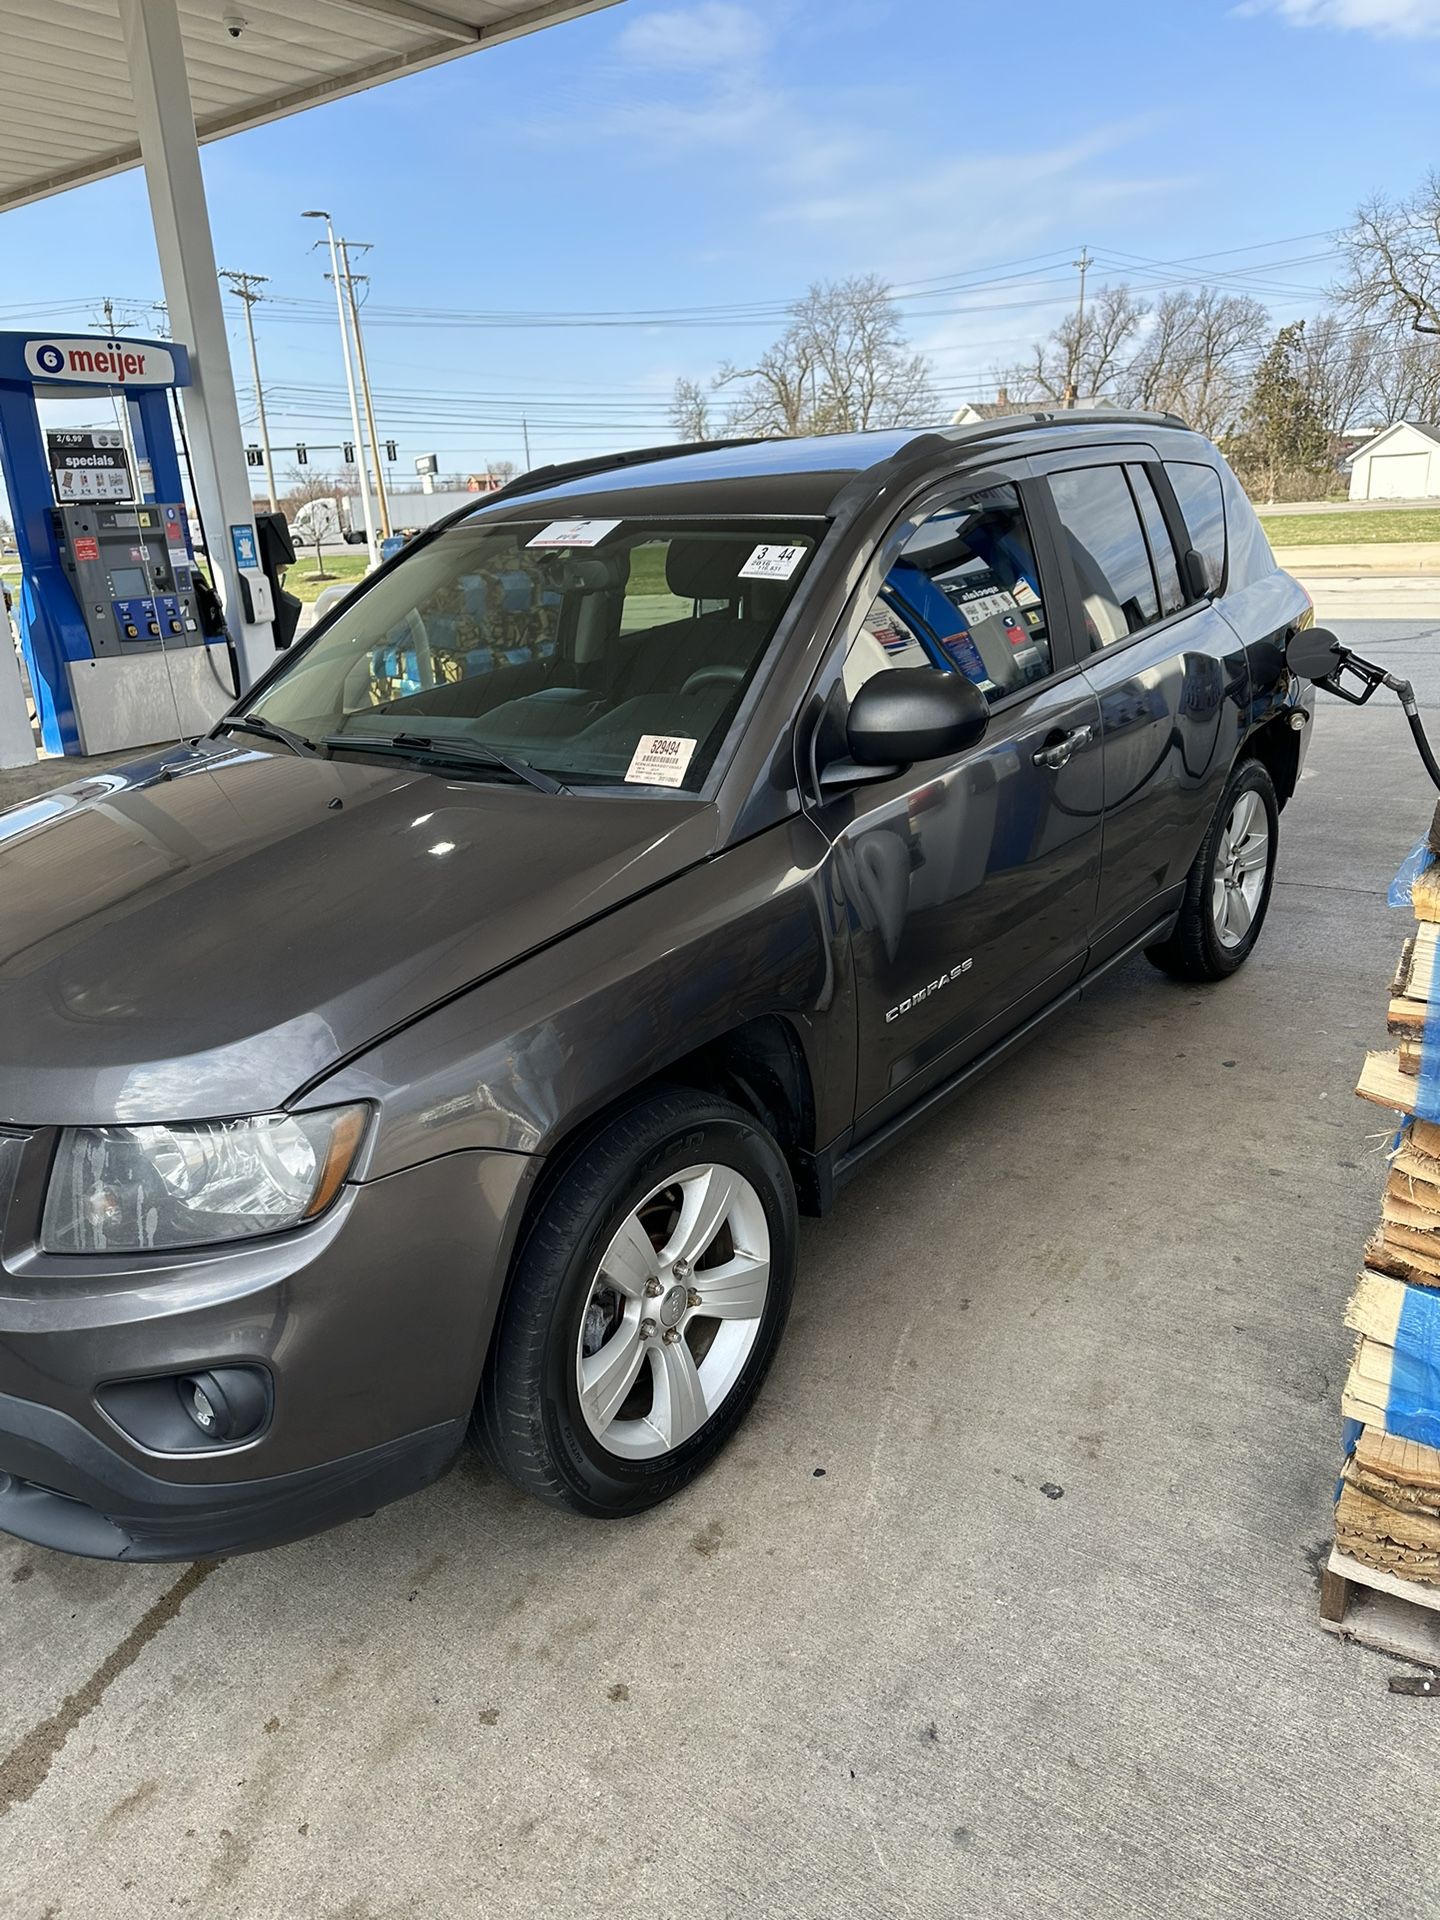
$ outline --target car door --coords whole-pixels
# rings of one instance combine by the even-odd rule
[[[953,760],[919,764],[866,783],[817,788],[810,811],[834,847],[834,868],[851,934],[858,1008],[857,1124],[863,1135],[952,1073],[1073,982],[1083,967],[1098,891],[1101,834],[1098,699],[1075,665],[1052,550],[1033,536],[1026,481],[1017,475],[928,494],[883,544],[856,598],[835,656],[826,708],[831,754],[843,754],[843,717],[859,685],[881,671],[966,672],[984,691],[993,711],[985,738]]]
[[[1155,452],[1134,445],[1123,448],[1090,448],[1048,458],[1042,463],[1071,611],[1071,629],[1085,654],[1085,678],[1100,702],[1104,774],[1104,852],[1090,965],[1100,965],[1145,935],[1180,899],[1187,873],[1211,820],[1244,730],[1249,675],[1243,645],[1210,601],[1187,588],[1180,560],[1185,544],[1174,496]]]

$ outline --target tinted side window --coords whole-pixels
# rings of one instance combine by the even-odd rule
[[[1159,617],[1159,603],[1141,523],[1122,467],[1112,465],[1061,472],[1050,476],[1050,486],[1075,570],[1090,647],[1094,650],[1124,639]]]
[[[1172,539],[1150,476],[1142,466],[1131,466],[1127,470],[1148,541],[1158,587],[1162,612],[1167,614],[1177,611],[1185,601]]]
[[[852,699],[863,684],[877,672],[895,668],[926,667],[935,665],[924,643],[915,630],[886,600],[883,594],[875,600],[847,654],[843,670],[843,682],[847,697]]]
[[[963,497],[932,514],[916,529],[887,578],[883,597],[931,637],[938,661],[969,676],[991,702],[1049,675],[1053,666],[1047,618],[1033,544],[1017,488],[1007,485]]]
[[[1185,462],[1165,462],[1166,472],[1175,491],[1192,545],[1204,559],[1213,588],[1218,592],[1225,578],[1226,558],[1226,533],[1223,494],[1219,475],[1211,467]]]

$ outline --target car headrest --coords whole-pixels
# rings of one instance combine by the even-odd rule
[[[672,539],[666,553],[666,581],[670,592],[678,598],[696,600],[725,600],[735,598],[740,591],[739,572],[754,549],[755,541],[752,537],[710,536],[691,535]]]

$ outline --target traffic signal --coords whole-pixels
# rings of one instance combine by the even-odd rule
[[[355,449],[353,441],[344,441],[342,445],[342,457],[345,464],[353,464],[355,459]]]
[[[296,456],[297,464],[302,465],[308,464],[308,452],[305,443],[298,443],[296,449]]]
[[[263,463],[263,457],[260,447],[253,445],[247,445],[246,450],[247,467],[260,467]]]
[[[397,444],[394,438],[388,438],[385,443],[386,459],[393,463],[397,457]]]

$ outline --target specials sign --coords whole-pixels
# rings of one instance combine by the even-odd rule
[[[53,431],[47,434],[48,453],[57,503],[64,504],[96,500],[127,501],[135,498],[130,468],[122,436],[117,432]]]
[[[169,352],[154,344],[92,338],[84,339],[31,339],[25,344],[24,361],[27,371],[35,377],[71,383],[119,386],[171,385],[175,380],[175,363]]]

